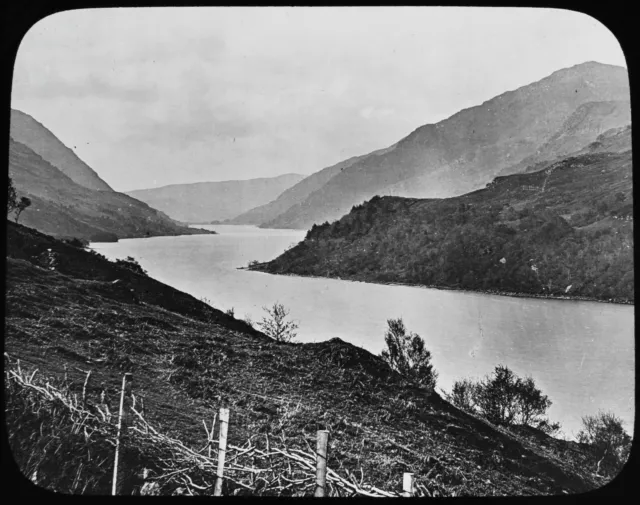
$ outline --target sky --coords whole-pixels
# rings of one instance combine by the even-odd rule
[[[614,35],[598,21],[582,13],[558,9],[417,7],[195,7],[89,9],[61,12],[39,21],[24,36],[15,61],[11,106],[29,114],[47,127],[118,192],[172,184],[271,177],[287,173],[311,174],[347,158],[390,146],[423,124],[440,122],[458,111],[540,79],[557,70],[588,61],[626,66],[624,54]]]

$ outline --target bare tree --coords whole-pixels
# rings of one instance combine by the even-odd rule
[[[281,304],[277,302],[271,308],[263,307],[268,315],[263,317],[262,321],[258,323],[263,332],[272,338],[279,342],[291,342],[297,335],[296,331],[298,324],[293,321],[286,321],[290,311]]]

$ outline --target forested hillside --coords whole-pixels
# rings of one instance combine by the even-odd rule
[[[634,300],[632,163],[629,127],[606,133],[581,154],[563,159],[540,171],[497,178],[484,189],[449,199],[414,199],[376,196],[337,221],[312,226],[304,241],[271,262],[255,265],[250,268],[273,273],[335,277],[372,282],[390,282],[458,289],[533,295],[578,297],[625,302]],[[616,151],[624,144],[628,149],[623,152],[598,152],[607,145]]]

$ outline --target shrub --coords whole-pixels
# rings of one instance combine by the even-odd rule
[[[18,223],[21,213],[27,208],[31,206],[31,200],[27,197],[21,197],[19,203],[17,203],[16,209],[15,222]]]
[[[599,411],[595,416],[586,416],[582,418],[583,427],[577,435],[577,440],[582,443],[588,444],[598,461],[596,471],[611,474],[616,474],[621,470],[629,455],[631,444],[631,438],[623,428],[623,421],[610,412]]]
[[[8,180],[8,189],[7,212],[7,216],[16,209],[18,204],[17,199],[17,194],[11,177],[9,175]]]
[[[81,240],[81,239],[74,237],[66,239],[62,240],[64,242],[71,246],[83,249],[87,244],[86,241]]]
[[[125,268],[135,273],[142,275],[147,275],[147,271],[143,269],[141,265],[137,261],[134,257],[129,256],[124,259],[118,259],[114,262],[117,266]]]
[[[233,307],[230,309],[229,309],[225,312],[228,316],[233,317],[235,316],[235,312]]]
[[[431,353],[426,349],[424,340],[418,335],[414,333],[407,333],[403,320],[401,318],[387,320],[388,328],[385,335],[386,349],[382,351],[381,356],[389,365],[393,369],[412,382],[433,390],[435,387],[438,374],[431,363]]]
[[[495,369],[492,376],[488,376],[483,380],[475,383],[467,379],[455,383],[449,398],[452,403],[462,409],[479,415],[495,425],[504,426],[511,426],[519,424],[536,428],[548,434],[552,434],[560,429],[560,423],[551,423],[544,415],[552,403],[536,386],[532,377],[520,378],[506,366],[498,365]]]
[[[279,342],[291,342],[297,335],[296,331],[298,324],[292,321],[286,321],[289,311],[281,304],[277,302],[270,308],[262,307],[269,315],[263,317],[262,321],[258,323],[263,332],[267,335]]]
[[[476,408],[474,399],[475,397],[475,389],[476,385],[468,379],[464,379],[460,381],[456,381],[453,387],[451,395],[449,395],[449,400],[458,407],[468,412],[475,412]]]

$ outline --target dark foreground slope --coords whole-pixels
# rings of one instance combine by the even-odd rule
[[[594,474],[595,464],[580,445],[540,435],[529,437],[498,429],[453,407],[437,394],[410,387],[377,357],[338,339],[312,344],[279,344],[241,322],[181,292],[120,267],[95,254],[75,248],[21,226],[9,225],[8,236],[7,285],[5,360],[5,395],[7,431],[13,454],[23,472],[47,488],[67,492],[110,494],[113,454],[114,418],[98,426],[101,390],[110,413],[117,410],[119,389],[124,371],[133,373],[133,390],[139,402],[143,397],[147,418],[160,433],[177,438],[200,455],[206,455],[206,436],[202,422],[209,424],[220,406],[230,407],[229,446],[270,450],[271,457],[249,460],[236,450],[228,465],[243,468],[264,468],[265,472],[229,471],[223,494],[312,494],[314,481],[300,480],[295,461],[282,456],[313,448],[317,429],[329,429],[331,440],[328,467],[346,479],[348,470],[363,482],[388,491],[400,491],[403,471],[411,471],[431,496],[470,495],[555,494],[583,492],[606,483]],[[198,466],[194,460],[169,476],[166,468],[186,452],[175,444],[168,446],[144,430],[130,431],[122,462],[128,467],[128,491],[143,467],[151,470],[151,478],[160,484],[161,493],[170,494],[185,486],[195,494],[211,494],[214,466]],[[36,367],[40,383],[60,384],[66,364],[72,391],[80,395],[85,372],[92,372],[87,394],[90,417],[74,418],[61,401],[42,400],[35,388],[26,387],[11,374],[19,374],[17,360],[26,383]]]
[[[91,189],[77,183],[25,145],[10,138],[9,153],[9,171],[19,197],[26,196],[31,199],[32,205],[20,215],[20,221],[26,225],[57,237],[73,237],[94,241],[114,241],[120,238],[211,233],[205,230],[193,229],[174,221],[161,212],[127,195],[110,190],[102,191]]]
[[[498,177],[485,189],[449,199],[410,199],[394,197],[375,197],[335,222],[312,227],[304,241],[271,262],[254,265],[252,269],[273,273],[334,277],[373,282],[390,282],[448,288],[561,297],[576,297],[623,302],[634,302],[632,159],[630,147],[630,128],[622,128],[601,137],[586,150],[591,152],[564,159],[539,172]],[[626,144],[626,152],[597,152],[609,145],[614,151]]]

